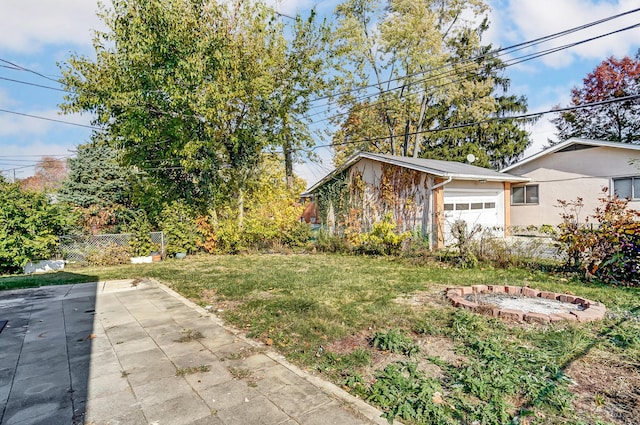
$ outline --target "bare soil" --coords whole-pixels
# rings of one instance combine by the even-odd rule
[[[565,370],[566,374],[572,378],[575,383],[570,389],[576,396],[574,403],[577,411],[581,412],[586,416],[590,416],[613,423],[622,425],[633,424],[640,424],[640,364],[624,363],[611,359],[604,353],[596,351],[583,358],[575,361]]]

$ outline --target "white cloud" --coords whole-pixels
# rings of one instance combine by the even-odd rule
[[[533,39],[565,30],[637,8],[637,0],[601,1],[587,2],[583,0],[511,0],[507,6],[497,0],[494,0],[494,11],[492,17],[497,24],[499,31],[494,30],[491,35],[509,44]],[[619,57],[628,54],[633,54],[640,36],[640,29],[636,28],[589,42],[545,56],[542,60],[548,66],[558,68],[569,66],[577,59],[597,59],[602,60],[611,55]],[[551,48],[577,42],[639,23],[637,12],[534,47],[537,52]]]
[[[76,46],[91,45],[91,29],[102,28],[102,23],[96,15],[98,0],[2,0],[2,13],[0,13],[0,28],[2,28],[2,37],[0,37],[0,48],[18,52],[33,52],[38,51],[46,45],[63,44],[70,44]]]

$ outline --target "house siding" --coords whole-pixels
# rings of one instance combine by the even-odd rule
[[[385,164],[364,158],[352,166],[349,171],[350,179],[354,179],[359,174],[364,184],[364,190],[360,199],[354,199],[354,193],[352,193],[351,200],[353,206],[361,210],[362,226],[364,231],[370,230],[373,224],[381,220],[387,212],[393,212],[393,217],[401,231],[412,231],[421,229],[423,217],[424,205],[427,195],[426,182],[427,174],[392,165]],[[386,182],[390,185],[386,193],[382,193],[382,180],[385,175],[386,168],[388,177],[389,169],[402,174],[398,177],[412,179],[414,184],[397,184],[400,182]]]
[[[529,185],[538,185],[539,204],[523,205],[511,205],[511,223],[515,226],[542,225],[544,224],[557,225],[562,222],[560,215],[561,209],[557,207],[558,200],[571,201],[581,197],[584,203],[579,219],[584,222],[585,217],[592,214],[602,196],[602,188],[606,188],[612,193],[612,178],[640,175],[640,164],[634,165],[629,163],[631,159],[640,159],[640,152],[610,147],[593,147],[586,149],[553,153],[509,170],[509,173],[531,178]],[[631,201],[629,207],[640,210],[640,201]]]

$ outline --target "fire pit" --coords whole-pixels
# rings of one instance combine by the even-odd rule
[[[565,320],[584,322],[603,319],[607,310],[604,305],[584,298],[571,295],[537,290],[527,287],[496,285],[474,285],[470,286],[447,288],[446,297],[457,307],[465,308],[477,312],[512,320],[521,321],[543,323],[555,322]]]

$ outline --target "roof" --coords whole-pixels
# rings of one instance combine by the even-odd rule
[[[513,164],[501,170],[501,172],[507,172],[525,164],[536,160],[547,155],[567,149],[572,147],[576,148],[585,147],[607,147],[624,149],[640,151],[640,145],[625,143],[591,139],[575,138],[570,138],[570,139],[547,148],[535,154]]]
[[[459,162],[441,160],[418,158],[366,152],[361,152],[351,156],[348,160],[308,189],[303,195],[312,193],[317,189],[329,181],[336,175],[347,169],[360,160],[364,158],[409,169],[415,170],[443,178],[451,178],[457,180],[479,180],[505,182],[520,182],[529,181],[530,179]]]

